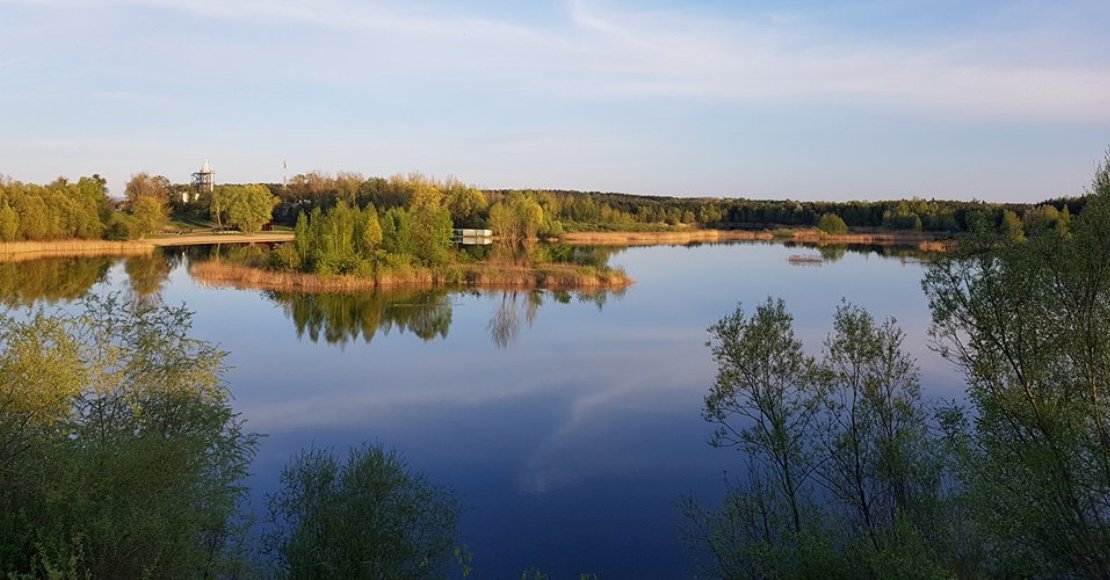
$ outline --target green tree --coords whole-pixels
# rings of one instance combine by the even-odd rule
[[[837,215],[832,213],[826,213],[819,219],[817,226],[822,232],[832,235],[843,235],[848,232],[848,228],[844,220]]]
[[[712,355],[718,366],[717,380],[705,398],[705,419],[718,425],[710,441],[713,445],[743,449],[768,472],[780,488],[778,492],[788,508],[793,533],[800,534],[803,488],[810,472],[806,465],[804,437],[817,409],[813,402],[814,361],[803,353],[801,343],[794,336],[791,316],[786,312],[784,301],[768,299],[749,319],[740,307],[710,328]]]
[[[383,232],[376,209],[373,205],[368,205],[363,211],[363,219],[361,240],[362,244],[362,250],[367,257],[374,257],[381,246],[383,239]]]
[[[794,337],[791,318],[781,300],[768,300],[749,317],[739,308],[712,327],[711,349],[718,366],[717,380],[706,397],[705,418],[718,426],[710,443],[743,449],[748,459],[745,474],[715,509],[704,509],[688,500],[684,505],[693,544],[711,553],[710,573],[728,578],[885,578],[889,577],[946,578],[957,568],[957,544],[940,485],[943,462],[939,443],[928,429],[929,412],[921,401],[916,364],[902,350],[903,335],[891,319],[879,324],[865,311],[845,303],[838,309],[820,361],[808,357]]]
[[[1010,210],[1004,210],[1002,214],[1002,220],[999,229],[1000,233],[1007,238],[1014,241],[1025,241],[1025,235],[1024,228],[1021,220],[1016,213]]]
[[[219,197],[226,199],[225,204],[228,225],[236,227],[246,234],[254,234],[261,230],[262,226],[271,221],[273,209],[277,200],[265,185],[254,184],[239,186],[225,186],[223,194]]]
[[[423,188],[418,190],[408,211],[409,235],[412,254],[426,265],[442,264],[449,260],[451,252],[452,225],[450,212],[441,202],[442,197],[435,189]]]
[[[150,196],[145,196],[137,199],[131,206],[131,212],[134,219],[135,225],[140,237],[159,231],[168,223],[169,215],[169,209],[165,202],[158,197]]]
[[[345,463],[327,451],[317,450],[300,453],[282,472],[280,490],[268,497],[271,530],[266,537],[267,548],[273,558],[279,577],[292,578],[410,579],[443,577],[445,564],[451,559],[459,510],[457,500],[451,491],[433,485],[423,476],[413,472],[396,452],[365,445],[351,449]]]
[[[243,432],[220,381],[224,354],[211,345],[188,337],[191,315],[183,309],[136,307],[111,298],[90,297],[79,315],[37,313],[27,321],[5,320],[0,333],[0,400],[0,545],[0,568],[11,574],[47,577],[50,569],[65,568],[73,578],[181,578],[214,577],[227,573],[234,539],[242,531],[236,520],[245,491],[241,482],[254,451],[255,439]]]
[[[5,200],[0,203],[0,241],[9,242],[17,239],[19,232],[19,217],[17,213]]]
[[[1010,236],[972,241],[930,266],[924,284],[933,312],[933,335],[943,354],[964,371],[975,419],[971,430],[955,430],[954,439],[964,445],[962,471],[974,521],[988,541],[997,575],[1015,577],[1110,577],[1110,403],[1104,395],[1110,386],[1110,241],[1110,191],[1099,190],[1099,183],[1110,181],[1110,161],[1096,173],[1093,196],[1082,213],[1072,223],[1072,235],[1062,236],[1054,230],[1044,230],[1023,242]],[[951,421],[957,426],[969,423],[964,419]]]
[[[446,184],[445,204],[450,212],[451,220],[456,227],[473,228],[482,226],[485,222],[483,218],[488,208],[488,200],[485,194],[476,188],[466,186],[457,181],[451,181]]]

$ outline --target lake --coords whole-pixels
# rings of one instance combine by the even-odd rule
[[[708,447],[711,427],[700,418],[702,399],[714,380],[715,368],[706,346],[707,328],[741,302],[749,311],[769,296],[782,297],[795,317],[796,331],[811,352],[818,352],[840,301],[845,298],[879,317],[896,317],[920,366],[927,399],[962,398],[963,384],[956,371],[928,348],[929,310],[920,286],[924,265],[909,252],[878,248],[816,250],[770,243],[638,247],[604,252],[638,282],[620,293],[478,292],[418,292],[361,296],[313,296],[204,287],[190,277],[186,265],[203,251],[173,251],[150,258],[85,258],[0,264],[0,297],[10,305],[66,303],[88,292],[124,291],[195,310],[193,336],[215,342],[230,353],[226,381],[250,430],[265,434],[250,482],[256,510],[289,456],[306,447],[344,449],[367,440],[402,450],[412,467],[457,490],[465,509],[460,530],[479,578],[515,578],[533,566],[559,579],[587,572],[606,578],[684,578],[693,574],[693,555],[684,547],[678,501],[688,494],[707,504],[723,496],[726,478],[743,471],[744,459],[737,451]],[[826,258],[821,264],[800,264],[788,258],[801,254]]]

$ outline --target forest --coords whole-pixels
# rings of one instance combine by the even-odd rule
[[[987,228],[1018,237],[1028,230],[1066,228],[1071,217],[1083,211],[1088,197],[1057,198],[1034,204],[914,199],[835,202],[668,197],[557,190],[482,190],[453,179],[438,181],[420,174],[365,178],[357,173],[326,174],[314,172],[293,177],[287,184],[228,184],[216,186],[213,191],[194,192],[188,184],[173,184],[165,177],[138,172],[127,182],[122,201],[109,197],[106,182],[96,175],[71,182],[62,177],[44,186],[0,178],[0,241],[34,241],[68,239],[134,239],[153,234],[202,228],[235,229],[251,234],[272,223],[293,227],[302,216],[343,204],[352,209],[373,206],[380,212],[423,205],[429,190],[435,190],[453,228],[490,227],[498,236],[513,240],[556,237],[568,231],[668,231],[689,227],[760,230],[787,228],[817,228],[826,233],[867,232],[923,232],[941,236],[960,235]]]

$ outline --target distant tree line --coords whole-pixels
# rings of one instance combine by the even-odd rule
[[[982,229],[1007,230],[1015,217],[1023,228],[1063,224],[1086,205],[1085,197],[1051,199],[1039,204],[1020,204],[914,199],[881,201],[823,202],[756,200],[733,198],[690,198],[560,190],[479,190],[451,179],[444,187],[446,203],[456,227],[489,227],[513,235],[514,229],[505,219],[507,207],[515,204],[518,211],[523,200],[536,204],[527,230],[539,235],[554,235],[566,231],[663,229],[683,225],[724,228],[771,229],[782,227],[820,227],[823,216],[836,217],[852,230],[918,231],[941,233],[962,233]],[[299,214],[317,207],[330,207],[342,201],[349,206],[373,204],[380,210],[404,205],[411,194],[409,183],[420,175],[364,178],[356,173],[325,174],[311,173],[295,176],[286,186],[270,185],[271,192],[280,199],[274,219],[291,225]]]
[[[915,231],[952,234],[991,229],[1018,238],[1027,230],[1049,227],[1066,228],[1069,220],[1086,206],[1086,197],[1052,199],[1039,204],[1013,204],[915,199],[887,201],[818,202],[652,196],[558,190],[480,190],[452,178],[440,183],[418,173],[381,178],[346,172],[331,175],[314,172],[295,176],[286,184],[231,184],[218,186],[211,192],[195,192],[189,184],[172,184],[166,178],[138,172],[127,183],[123,203],[108,198],[105,180],[95,175],[72,183],[62,178],[43,186],[0,179],[0,241],[109,238],[122,239],[136,238],[165,229],[171,218],[190,223],[209,222],[218,228],[230,227],[252,234],[271,221],[293,227],[301,215],[343,204],[350,208],[373,206],[381,214],[395,208],[409,208],[420,191],[436,190],[438,205],[446,209],[455,228],[492,228],[501,238],[514,239],[557,236],[565,231],[664,230],[684,225],[732,229],[819,228],[828,233],[842,232],[844,228],[860,231]]]

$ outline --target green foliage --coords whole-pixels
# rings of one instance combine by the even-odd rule
[[[140,228],[136,219],[130,214],[119,211],[112,211],[109,215],[105,228],[104,237],[111,240],[125,240],[138,238],[140,235]]]
[[[1069,236],[1053,228],[1036,228],[1025,242],[1011,235],[968,244],[959,251],[931,265],[924,283],[934,315],[933,335],[944,355],[964,370],[975,421],[969,430],[967,419],[953,418],[952,440],[957,444],[966,498],[972,520],[991,548],[988,554],[995,573],[1006,576],[1052,576],[1107,577],[1110,573],[1110,405],[1104,395],[1110,384],[1110,254],[1110,191],[1100,191],[1072,223]],[[1104,165],[1095,176],[1095,189],[1110,176],[1110,166]]]
[[[769,300],[749,319],[740,308],[711,327],[713,359],[718,363],[718,376],[705,401],[704,418],[718,425],[710,442],[715,446],[736,447],[744,450],[758,463],[756,467],[767,470],[770,476],[782,483],[781,497],[789,511],[790,530],[797,535],[801,530],[801,502],[806,475],[804,439],[818,410],[812,394],[814,361],[803,353],[801,343],[794,336],[791,317],[786,311],[784,302]],[[747,427],[736,426],[736,420],[751,422]]]
[[[413,246],[411,239],[408,213],[403,207],[395,207],[387,210],[381,219],[383,234],[382,248],[389,254],[396,255],[411,255]]]
[[[0,204],[0,241],[7,242],[14,241],[18,238],[19,228],[19,216],[15,210],[5,201]]]
[[[74,184],[62,178],[46,185],[25,184],[15,181],[0,180],[0,241],[29,240],[33,241],[78,238],[90,239],[100,237],[105,229],[102,218],[108,215],[109,200],[102,180],[97,176],[82,178]]]
[[[504,241],[515,243],[531,240],[536,238],[541,228],[545,226],[545,216],[543,208],[531,194],[514,194],[507,197],[505,201],[496,203],[490,210],[489,224],[494,234]],[[547,221],[547,229],[561,229],[561,225]]]
[[[262,227],[271,220],[273,209],[277,200],[265,186],[257,184],[252,185],[220,186],[218,193],[214,191],[212,198],[225,215],[227,225],[238,228],[243,232],[249,234],[257,233]]]
[[[279,576],[289,578],[413,579],[443,577],[445,564],[453,559],[454,536],[459,514],[458,503],[452,491],[434,486],[424,477],[411,471],[399,454],[374,445],[351,448],[345,463],[330,452],[317,450],[301,453],[281,472],[282,489],[269,497],[271,531],[267,534],[266,542]]]
[[[848,228],[844,220],[835,214],[831,213],[825,213],[818,222],[817,227],[823,232],[832,235],[843,235],[848,233]]]
[[[947,577],[954,559],[940,485],[943,463],[937,439],[930,434],[926,409],[921,400],[915,362],[902,352],[903,335],[891,319],[878,325],[868,313],[847,303],[839,307],[821,359],[807,356],[793,333],[792,320],[781,300],[767,300],[749,317],[740,308],[711,327],[711,350],[718,367],[717,379],[705,400],[705,419],[717,425],[711,444],[742,449],[748,458],[747,477],[731,488],[719,507],[707,510],[688,500],[682,508],[690,524],[690,541],[713,557],[706,565],[711,573],[728,578],[826,578]]]
[[[148,234],[158,232],[169,222],[169,208],[165,201],[153,196],[147,196],[139,198],[131,204],[131,214],[134,221],[134,226],[138,233],[140,238]]]
[[[485,225],[485,216],[488,208],[489,202],[485,194],[476,188],[464,185],[457,181],[451,181],[446,184],[445,203],[450,213],[451,220],[456,227],[465,228],[477,228]]]
[[[446,264],[451,254],[452,224],[450,211],[441,205],[440,195],[430,195],[426,197],[415,197],[407,214],[410,251],[415,258],[426,265]]]
[[[1007,239],[1013,241],[1025,241],[1025,237],[1023,225],[1021,220],[1016,213],[1010,210],[1004,210],[1002,214],[1001,222],[999,226],[999,232]]]
[[[0,399],[0,569],[15,574],[79,578],[188,578],[220,575],[228,562],[230,540],[240,533],[235,521],[244,490],[240,484],[254,451],[254,438],[243,433],[220,382],[224,354],[206,343],[187,337],[191,316],[182,309],[131,307],[116,300],[87,298],[82,315],[36,313],[27,320],[5,319],[0,336]]]
[[[384,239],[384,235],[376,209],[372,204],[364,208],[361,240],[362,244],[361,249],[366,255],[372,256],[377,254]]]
[[[392,207],[379,216],[376,206],[368,205],[362,209],[340,202],[327,211],[317,208],[308,214],[301,213],[294,228],[296,259],[286,250],[269,259],[270,266],[281,269],[299,268],[304,271],[322,274],[355,274],[365,276],[375,276],[384,271],[408,270],[414,264],[430,266],[448,263],[452,255],[452,224],[449,210],[443,206],[443,196],[432,182],[418,180],[408,184],[411,207]]]

